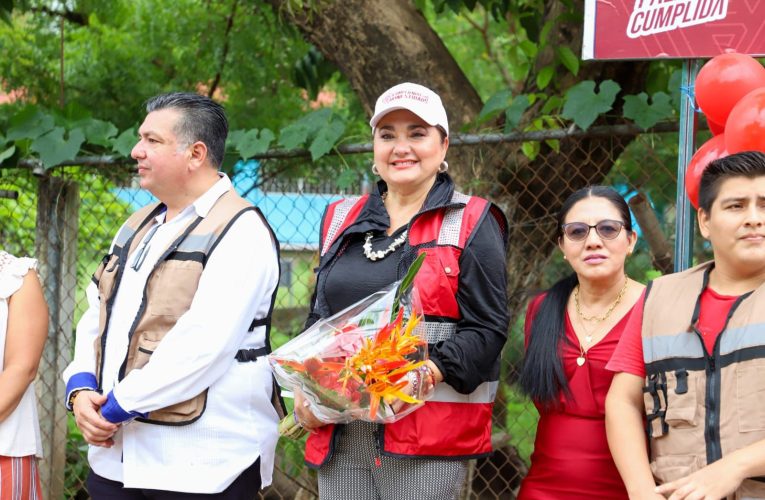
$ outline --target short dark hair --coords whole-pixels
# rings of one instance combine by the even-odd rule
[[[222,165],[225,149],[225,144],[228,132],[228,122],[223,107],[208,97],[194,93],[174,92],[155,96],[146,101],[145,107],[147,113],[164,109],[174,109],[180,112],[180,117],[174,131],[180,140],[189,145],[200,140],[206,145],[210,163],[217,169]]]
[[[708,214],[719,193],[720,187],[725,180],[735,177],[744,177],[752,179],[756,177],[765,176],[765,154],[758,151],[745,151],[711,161],[703,172],[700,181],[698,203],[700,208]]]
[[[566,308],[570,295],[578,284],[578,278],[575,272],[554,284],[546,293],[531,324],[530,336],[519,380],[522,391],[534,401],[547,408],[559,408],[559,393],[571,397],[571,393],[560,354],[562,346],[566,341],[565,326]],[[625,229],[632,232],[630,211],[625,199],[612,187],[595,185],[582,188],[569,195],[558,212],[556,233],[559,239],[563,236],[562,227],[567,215],[574,205],[587,198],[602,198],[607,200],[618,210]]]

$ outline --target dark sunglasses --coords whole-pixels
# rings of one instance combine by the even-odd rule
[[[572,241],[582,241],[587,238],[591,229],[594,228],[599,236],[605,240],[614,240],[619,234],[624,224],[622,221],[612,220],[603,220],[592,226],[582,222],[573,222],[562,225],[562,229],[565,236]]]

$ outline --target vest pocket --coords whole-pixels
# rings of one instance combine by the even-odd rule
[[[765,363],[759,360],[736,366],[736,411],[738,418],[739,432],[765,431],[765,407],[761,404],[765,397],[765,379],[763,379],[763,370],[765,370]]]
[[[670,432],[670,428],[684,429],[698,426],[698,375],[683,369],[672,371],[653,373],[646,378],[646,385],[643,389],[647,428],[649,438],[659,438]]]
[[[204,412],[206,406],[208,389],[193,398],[161,409],[150,412],[147,420],[150,422],[168,425],[187,425],[192,423],[198,419]]]
[[[676,480],[686,476],[704,467],[706,463],[704,458],[693,455],[668,455],[656,457],[650,464],[650,468],[659,485]]]
[[[147,364],[151,358],[151,357],[159,342],[160,341],[150,340],[141,335],[138,340],[136,350],[134,354],[134,359],[130,370],[141,368]]]
[[[113,254],[105,256],[94,276],[98,283],[99,300],[103,303],[111,296],[116,281],[116,277],[120,268],[118,255]]]
[[[188,310],[196,293],[203,268],[200,262],[189,260],[168,260],[161,265],[148,281],[148,294],[150,298],[147,308],[147,313],[158,316],[169,316],[177,319]]]
[[[415,280],[422,303],[430,304],[430,314],[441,316],[456,317],[459,309],[455,297],[457,290],[459,274],[459,262],[455,256],[449,252],[453,250],[440,247],[422,249],[420,253],[427,255]]]
[[[698,411],[697,396],[697,378],[693,373],[683,369],[666,372],[667,396],[667,402],[666,419],[668,426],[675,428],[692,427],[698,425],[697,418]]]

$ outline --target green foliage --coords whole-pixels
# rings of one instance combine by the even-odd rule
[[[531,104],[527,95],[520,95],[513,99],[511,104],[505,111],[505,128],[504,132],[508,133],[517,128],[520,123],[523,114],[530,105]]]
[[[31,105],[24,108],[19,112],[11,116],[8,121],[9,128],[5,138],[6,141],[11,141],[19,139],[35,139],[52,130],[55,126],[55,122],[52,116],[46,113],[34,106]]]
[[[566,102],[563,109],[562,117],[573,120],[575,124],[584,130],[588,129],[600,114],[611,110],[616,97],[621,87],[616,82],[609,80],[600,83],[599,92],[595,91],[596,82],[589,80],[578,83],[570,88],[566,93]]]
[[[16,149],[15,145],[12,145],[6,149],[5,150],[5,151],[0,152],[0,165],[4,161],[14,155]]]
[[[59,109],[60,18],[31,12],[28,2],[9,2],[0,12],[13,12],[10,24],[0,24],[0,49],[11,56],[0,61],[4,89],[21,89],[27,101],[37,103],[37,107],[12,118],[5,141],[0,136],[0,160],[8,165],[25,158],[38,158],[46,166],[86,154],[115,154],[127,158],[135,142],[135,127],[145,114],[138,103],[157,92],[182,89],[206,92],[216,84],[215,98],[225,102],[232,129],[226,164],[262,153],[275,146],[308,148],[314,161],[324,158],[340,142],[369,139],[364,112],[351,88],[332,64],[275,15],[270,7],[248,2],[233,9],[235,1],[205,2],[193,0],[159,3],[148,0],[82,0],[65,3],[39,1],[53,11],[66,8],[85,21],[64,23],[64,109]],[[505,133],[519,128],[522,116],[534,102],[541,102],[541,122],[526,126],[531,129],[566,126],[559,117],[570,119],[584,130],[602,113],[610,111],[614,103],[608,82],[600,82],[600,93],[594,92],[596,82],[583,82],[560,96],[560,70],[577,75],[581,63],[570,47],[547,45],[559,23],[581,18],[581,8],[567,1],[563,14],[556,19],[545,19],[542,0],[421,0],[416,3],[487,103],[473,125],[504,124]],[[652,65],[649,81],[652,104],[625,95],[625,114],[644,128],[672,115],[661,93],[672,87],[676,65],[660,63]],[[286,8],[306,10],[312,15],[321,15],[321,1],[289,1]],[[334,93],[334,105],[325,111],[307,103],[321,92]],[[529,80],[536,83],[538,94],[523,96],[510,92]],[[554,61],[536,70],[538,56],[553,51]],[[342,166],[361,168],[362,159],[352,158]],[[537,146],[528,143],[523,150],[532,157]],[[320,170],[325,172],[332,162],[320,162]],[[80,150],[71,155],[79,141]]]
[[[46,110],[34,105],[27,105],[17,112],[13,106],[0,106],[0,123],[7,120],[9,127],[7,137],[0,136],[0,165],[15,163],[17,150],[21,151],[24,157],[39,159],[45,168],[71,161],[81,154],[116,154],[127,159],[138,138],[134,126],[117,135],[118,129],[112,122],[90,118],[68,121],[60,112]],[[323,108],[309,114],[286,126],[280,131],[279,144],[287,148],[307,147],[314,161],[324,156],[336,146],[346,131],[347,122],[345,117],[329,108]],[[266,152],[276,139],[276,134],[267,128],[234,131],[229,134],[227,150],[238,153],[235,159],[245,159]]]
[[[555,74],[555,68],[549,65],[544,67],[537,73],[536,80],[537,87],[541,90],[544,90],[549,84]]]
[[[678,146],[677,135],[673,133],[665,134],[642,134],[633,141],[620,156],[612,170],[613,174],[606,181],[611,184],[626,183],[649,194],[655,210],[662,221],[662,215],[674,205],[676,193],[676,181]],[[664,221],[666,226],[672,227],[671,221]],[[617,171],[620,175],[615,177]]]
[[[91,118],[87,118],[73,124],[73,126],[82,130],[87,141],[92,144],[107,147],[113,143],[114,139],[118,132],[117,127],[112,123],[105,121]]]
[[[73,413],[67,414],[67,433],[65,470],[64,479],[64,490],[73,498],[78,491],[84,489],[85,481],[89,472],[89,466],[86,459],[88,447],[81,432],[77,426]]]
[[[532,160],[536,158],[540,151],[540,143],[535,141],[528,141],[522,143],[521,147],[523,154],[527,157]]]
[[[648,96],[644,91],[636,96],[630,95],[625,97],[624,112],[624,117],[634,120],[637,125],[644,129],[647,129],[664,119],[672,118],[674,110],[671,104],[670,96],[663,92],[658,92],[652,96],[652,102],[648,104]]]
[[[629,102],[623,117],[633,120],[644,128],[651,127],[660,121],[675,118],[674,107],[670,110],[663,94],[673,95],[670,105],[675,105],[674,95],[680,80],[675,81],[676,63],[660,61],[651,66],[650,77],[649,103],[641,104],[637,96],[619,96],[620,88],[613,82],[581,82],[563,93],[561,87],[561,71],[578,75],[581,64],[573,49],[564,45],[550,46],[549,41],[561,22],[581,22],[581,7],[572,2],[566,2],[564,12],[556,19],[545,19],[542,3],[536,0],[521,0],[507,1],[491,0],[470,2],[435,0],[415,3],[443,39],[450,51],[484,98],[484,106],[472,126],[500,126],[503,121],[496,119],[505,111],[503,132],[509,133],[520,128],[527,110],[536,102],[541,104],[535,117],[527,117],[523,130],[541,130],[566,127],[565,120],[571,120],[582,129],[588,129],[598,117],[613,110],[618,96]],[[510,89],[524,88],[530,80],[536,84],[536,93],[523,96],[514,94]],[[523,153],[531,158],[538,154],[540,144],[528,143],[521,146]],[[545,65],[538,65],[537,57],[553,52],[554,59]],[[548,141],[553,150],[558,147],[557,141]]]
[[[534,449],[534,439],[539,415],[533,403],[514,385],[506,385],[502,387],[505,392],[506,405],[505,422],[505,428],[510,437],[510,444],[516,448],[521,458],[528,464],[530,463],[530,457]]]
[[[247,131],[235,131],[230,134],[228,140],[229,144],[239,153],[241,158],[249,158],[257,154],[264,153],[275,138],[274,133],[270,130],[265,128],[261,130],[255,129]]]
[[[296,62],[293,71],[293,78],[297,86],[306,90],[310,99],[316,99],[320,91],[329,81],[332,76],[337,72],[337,68],[331,63],[312,45],[305,56]]]
[[[497,116],[502,111],[508,108],[512,100],[512,91],[509,89],[503,89],[490,97],[485,103],[477,119],[476,118],[477,123],[482,123]]]
[[[431,3],[427,2],[423,11],[425,17],[440,37],[450,52],[485,102],[494,94],[508,87],[510,82],[505,81],[498,69],[498,64],[516,80],[522,80],[530,67],[530,60],[517,45],[519,37],[507,31],[506,22],[490,21],[487,28],[487,39],[477,30],[470,28],[465,18],[471,14],[456,15],[451,12],[439,14],[435,12]],[[488,55],[489,48],[494,53],[495,61]],[[488,39],[490,46],[486,45]],[[484,22],[480,20],[473,22]]]
[[[81,129],[77,128],[70,131],[64,140],[64,128],[60,127],[59,126],[42,136],[34,140],[31,145],[30,150],[39,154],[39,157],[45,167],[49,168],[64,162],[72,160],[77,156],[81,146],[85,139],[85,135]]]
[[[10,15],[13,8],[14,0],[0,0],[0,20],[10,25],[11,20]]]
[[[129,157],[131,151],[137,141],[137,130],[134,126],[122,132],[118,137],[116,137],[111,145],[111,150],[123,157]]]
[[[0,218],[3,222],[0,226],[0,246],[10,253],[18,255],[29,255],[33,253],[35,246],[35,233],[36,197],[37,181],[29,172],[19,175],[9,176],[0,168],[0,189],[9,190],[18,192],[18,198],[14,201],[0,199]]]
[[[280,133],[279,144],[288,149],[293,149],[298,147],[307,146],[314,161],[329,152],[343,134],[345,130],[345,120],[338,114],[327,108],[323,108],[305,116],[284,128]]]
[[[561,62],[572,74],[576,76],[579,70],[579,59],[568,46],[558,46],[555,50],[557,60]]]
[[[116,230],[124,221],[132,210],[129,204],[118,199],[114,192],[130,173],[124,170],[119,176],[119,169],[112,169],[107,176],[102,170],[78,168],[74,169],[56,169],[54,174],[77,183],[79,187],[80,204],[78,224],[77,253],[77,281],[75,302],[77,306],[74,322],[83,314],[86,303],[84,292],[98,263],[106,252]],[[20,255],[33,255],[35,251],[35,243],[37,208],[37,178],[27,169],[0,169],[0,188],[19,192],[18,200],[12,201],[0,200],[0,219],[3,223],[0,227],[0,241],[4,250]]]
[[[654,269],[651,269],[645,273],[645,281],[646,283],[655,279],[662,276],[662,272]]]
[[[234,0],[211,2],[180,0],[173,2],[156,2],[149,0],[80,0],[69,2],[35,2],[56,12],[68,9],[82,16],[86,23],[64,22],[64,96],[66,104],[88,111],[96,118],[112,122],[120,131],[137,124],[143,117],[142,102],[150,96],[166,91],[181,90],[208,92],[217,79],[215,98],[225,102],[233,128],[268,128],[274,131],[303,114],[306,102],[293,80],[293,66],[309,51],[309,47],[293,28],[279,22],[269,5],[241,1],[234,13]],[[28,100],[49,109],[60,107],[60,18],[16,7],[10,24],[0,24],[0,52],[9,57],[0,58],[0,71],[3,89],[21,89]],[[226,30],[233,11],[232,28]]]

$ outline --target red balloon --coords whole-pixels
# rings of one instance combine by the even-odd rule
[[[698,199],[701,176],[704,170],[711,161],[727,156],[729,154],[725,146],[725,136],[728,134],[722,134],[713,137],[702,145],[695,153],[692,158],[687,167],[685,177],[685,184],[686,192],[694,208],[698,208]]]
[[[742,98],[733,108],[726,123],[726,147],[730,154],[744,151],[760,151],[765,152],[765,87],[754,90]]]
[[[724,133],[725,129],[725,125],[723,123],[722,125],[715,122],[714,122],[708,118],[707,117],[707,121],[708,127],[713,136],[716,136],[721,134]]]
[[[695,93],[697,102],[708,119],[718,124],[725,124],[730,112],[739,100],[754,89],[765,86],[765,68],[755,59],[747,55],[735,53],[726,53],[714,57],[703,66],[699,72],[695,84]]]

